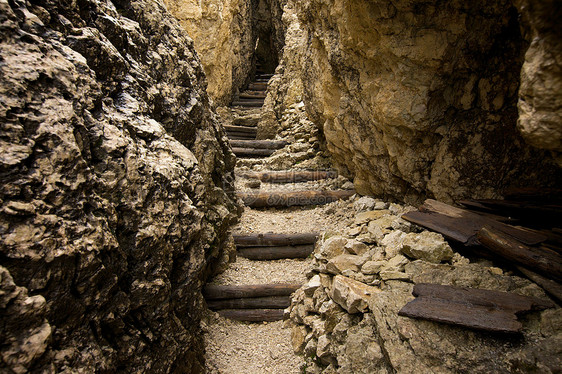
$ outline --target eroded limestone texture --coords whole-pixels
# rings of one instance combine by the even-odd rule
[[[521,85],[519,93],[519,128],[525,139],[535,147],[552,151],[558,163],[562,166],[562,59],[562,31],[559,25],[559,21],[562,16],[562,8],[559,2],[551,0],[538,2],[522,0],[515,1],[522,16],[526,39],[530,42],[522,69],[521,76]]]
[[[199,55],[209,82],[208,93],[217,105],[228,105],[235,90],[245,83],[252,68],[251,61],[255,45],[255,36],[252,30],[252,5],[250,0],[206,0],[202,1],[186,0],[164,0],[169,10],[179,21],[182,26],[194,40],[195,46]]]
[[[519,80],[526,46],[521,36],[517,9],[508,0],[484,1],[450,1],[442,5],[426,1],[380,0],[374,1],[309,0],[291,1],[305,34],[297,38],[303,42],[299,68],[308,115],[323,131],[328,147],[340,169],[354,177],[357,191],[416,203],[428,195],[447,202],[462,197],[493,197],[505,187],[560,183],[560,173],[548,153],[536,150],[525,142],[516,129]],[[527,121],[524,114],[520,124],[537,123],[537,119]],[[528,84],[524,82],[521,95],[526,95]],[[543,129],[554,120],[550,119],[541,125]]]
[[[26,372],[177,372],[194,373],[202,371],[199,320],[204,303],[199,291],[203,277],[223,254],[227,228],[236,218],[236,205],[224,190],[231,190],[234,160],[224,133],[210,109],[204,74],[189,37],[158,1],[148,0],[117,1],[87,0],[77,2],[0,0],[0,255],[2,266],[0,273],[1,356],[0,371]]]

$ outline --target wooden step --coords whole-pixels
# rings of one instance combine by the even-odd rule
[[[264,99],[266,98],[266,94],[264,93],[241,93],[239,96],[240,99]]]
[[[227,133],[229,139],[232,140],[255,140],[256,138],[256,136],[254,136],[246,134],[237,134]]]
[[[225,299],[211,300],[207,301],[207,305],[211,310],[228,309],[284,309],[290,306],[290,295],[284,296],[269,296],[249,298],[239,298]]]
[[[318,233],[305,233],[289,234],[261,233],[259,234],[233,234],[234,243],[235,243],[237,247],[254,247],[277,246],[291,246],[313,244],[318,240]]]
[[[294,183],[312,181],[337,177],[337,171],[267,171],[265,172],[249,172],[241,173],[240,176],[247,178],[258,179],[263,182],[268,183]]]
[[[267,88],[267,82],[252,82],[254,83],[250,83],[248,87],[249,90],[261,91],[265,91]]]
[[[268,157],[272,155],[276,150],[274,149],[267,149],[251,148],[247,148],[233,147],[232,150],[235,155],[239,157]]]
[[[277,246],[255,247],[249,247],[239,248],[237,251],[240,256],[252,260],[257,260],[261,261],[266,260],[273,260],[293,258],[307,258],[314,250],[314,244],[307,244],[309,245],[289,246]]]
[[[245,134],[256,135],[257,133],[257,128],[255,127],[239,126],[225,125],[224,127],[227,132]]]
[[[284,313],[284,309],[225,309],[217,311],[223,317],[239,321],[250,322],[273,322],[283,320]]]
[[[250,100],[238,100],[232,102],[232,106],[245,107],[262,107],[264,103],[264,101]]]
[[[289,143],[281,140],[264,140],[246,141],[234,140],[229,142],[232,147],[248,148],[263,149],[273,149],[275,150],[284,148]]]
[[[274,296],[288,296],[301,287],[301,284],[291,283],[276,283],[272,284],[237,285],[207,285],[203,287],[203,295],[206,300],[230,299],[239,298],[250,298]]]
[[[273,207],[286,207],[295,206],[318,205],[324,205],[339,200],[348,198],[354,195],[356,191],[341,190],[337,191],[307,191],[285,192],[268,192],[248,193],[240,192],[236,195],[241,198],[246,206],[254,208]]]

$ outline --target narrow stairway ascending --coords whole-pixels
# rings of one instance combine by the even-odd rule
[[[331,191],[325,181],[337,177],[333,171],[299,171],[295,170],[275,171],[243,172],[237,170],[237,190],[246,206],[239,225],[235,228],[234,237],[237,250],[237,260],[222,274],[213,279],[203,290],[209,308],[219,314],[210,313],[205,327],[208,372],[225,374],[262,373],[300,373],[304,360],[293,354],[290,342],[290,329],[285,328],[282,322],[284,311],[290,304],[290,294],[302,285],[310,268],[310,257],[319,233],[338,223],[336,217],[332,217],[334,212],[323,209],[322,205],[352,196],[353,191]],[[247,90],[234,100],[231,109],[234,118],[233,125],[226,128],[234,153],[240,158],[264,159],[289,144],[283,140],[256,140],[257,125],[271,74],[258,74]],[[318,190],[318,183],[324,183],[323,190]]]

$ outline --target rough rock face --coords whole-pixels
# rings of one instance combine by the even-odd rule
[[[400,215],[409,209],[391,203],[390,208],[361,212],[356,215],[356,225],[336,236],[324,237],[315,249],[313,269],[309,275],[309,282],[294,293],[288,315],[292,329],[292,344],[295,352],[305,355],[308,363],[306,373],[340,374],[366,373],[558,373],[562,358],[562,309],[557,307],[519,317],[523,324],[523,333],[519,336],[486,333],[455,326],[398,316],[398,311],[412,299],[413,284],[432,283],[501,291],[547,299],[544,291],[528,280],[505,273],[488,261],[473,262],[452,251],[441,235],[425,231],[401,219]]]
[[[534,2],[525,0],[515,1],[522,16],[526,39],[531,43],[527,50],[521,74],[521,86],[519,92],[519,129],[527,141],[535,147],[552,151],[558,163],[562,167],[562,103],[562,31],[559,26],[559,21],[562,16],[562,9],[559,3],[553,0],[549,1]]]
[[[250,0],[206,0],[202,1],[182,0],[164,0],[169,10],[194,40],[195,47],[199,55],[209,82],[208,93],[217,105],[227,105],[231,100],[233,92],[244,84],[250,73],[252,68],[251,62],[255,46],[256,37],[252,27],[253,21],[252,4]]]
[[[519,78],[526,46],[520,34],[517,11],[508,0],[464,2],[454,0],[441,5],[426,1],[386,0],[366,1],[309,0],[292,2],[305,33],[300,70],[308,114],[323,130],[328,147],[340,169],[353,176],[358,192],[417,202],[428,195],[446,201],[462,197],[492,197],[505,187],[559,183],[560,173],[548,153],[536,150],[525,143],[516,128]],[[537,92],[532,83],[543,84],[530,76],[533,64],[527,63],[521,96],[534,89],[535,104],[548,92]],[[523,116],[520,124],[542,122],[542,129],[550,128],[556,114],[548,118],[528,120]],[[544,42],[554,41],[554,35],[548,34]],[[519,111],[533,111],[522,103]],[[538,11],[532,11],[528,17],[535,19]],[[543,32],[533,22],[535,33]],[[558,72],[556,64],[548,75]],[[557,106],[556,101],[548,101],[552,108]],[[547,51],[547,45],[543,43],[540,50]],[[534,56],[531,49],[526,58]],[[546,55],[543,64],[551,60]]]
[[[202,371],[199,321],[203,300],[199,292],[203,278],[223,252],[229,226],[236,218],[236,205],[224,190],[232,190],[233,156],[205,94],[205,77],[190,39],[158,0],[125,1],[83,0],[79,2],[0,0],[0,238],[0,321],[0,372],[18,372],[177,372],[194,373]]]

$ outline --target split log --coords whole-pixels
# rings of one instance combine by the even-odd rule
[[[284,309],[290,306],[290,296],[271,296],[251,298],[220,299],[207,301],[207,305],[211,310],[228,309]]]
[[[532,226],[538,225],[542,226],[547,224],[551,224],[551,227],[562,221],[562,205],[549,204],[545,203],[540,204],[530,201],[515,201],[488,199],[482,199],[480,200],[473,200],[467,201],[489,208],[496,214],[515,217],[525,221]]]
[[[232,102],[232,106],[251,107],[262,107],[264,103],[263,101],[259,101],[251,100],[253,101],[247,100],[240,100]]]
[[[317,241],[318,235],[317,233],[302,233],[300,234],[233,234],[234,241],[237,247],[254,247],[277,246],[292,246],[313,244]]]
[[[272,149],[274,150],[281,149],[290,143],[285,141],[277,140],[262,140],[244,141],[237,140],[229,142],[232,147],[246,148],[267,149]]]
[[[278,321],[283,319],[284,311],[283,309],[224,309],[217,312],[222,316],[231,319],[240,321],[253,322],[271,322]]]
[[[241,93],[239,96],[240,99],[264,99],[266,98],[266,94],[264,93],[249,93],[243,92],[245,93]]]
[[[266,172],[249,172],[241,174],[241,176],[248,178],[258,179],[263,182],[268,183],[294,183],[319,180],[331,178],[335,178],[337,175],[337,171],[270,171]]]
[[[535,283],[542,288],[547,293],[554,298],[560,303],[562,303],[562,285],[557,282],[544,277],[521,266],[515,267],[526,277],[530,280]]]
[[[274,149],[267,149],[245,148],[241,148],[236,147],[232,148],[232,150],[235,155],[241,157],[267,157],[272,155],[275,151]]]
[[[227,133],[229,139],[232,140],[251,140],[255,139],[256,136],[248,135],[242,135]]]
[[[208,300],[224,299],[243,298],[251,298],[271,296],[286,296],[290,295],[302,285],[299,284],[281,283],[277,284],[239,285],[206,285],[203,289],[203,296]]]
[[[257,128],[254,127],[240,126],[225,125],[224,127],[227,132],[256,135],[257,133]]]
[[[516,333],[521,331],[522,325],[517,319],[517,313],[554,307],[554,304],[549,301],[502,292],[464,288],[432,284],[416,284],[413,294],[418,297],[404,306],[397,314],[404,316],[423,319],[481,330],[506,333]]]
[[[354,195],[355,191],[340,190],[336,191],[308,191],[286,192],[271,192],[249,193],[236,193],[243,201],[246,206],[254,208],[273,207],[283,207],[327,204],[342,199],[346,199]]]
[[[253,247],[239,248],[238,253],[240,256],[251,260],[273,260],[289,258],[307,258],[314,250],[314,245],[303,245],[301,246],[289,246],[267,247]]]
[[[248,87],[249,90],[260,91],[266,91],[267,87],[267,83],[261,83],[253,82],[255,83],[251,83]]]
[[[493,253],[509,261],[535,271],[541,275],[550,279],[562,280],[562,257],[553,251],[548,251],[538,248],[533,248],[529,247],[501,232],[490,227],[484,227],[478,232],[478,241],[487,248],[493,251]]]
[[[538,233],[520,229],[514,227],[487,217],[459,208],[454,207],[434,200],[429,199],[424,202],[419,211],[410,212],[402,216],[404,219],[442,234],[447,238],[468,245],[478,245],[477,234],[485,225],[507,234],[528,245],[535,245],[547,240],[546,236]]]

